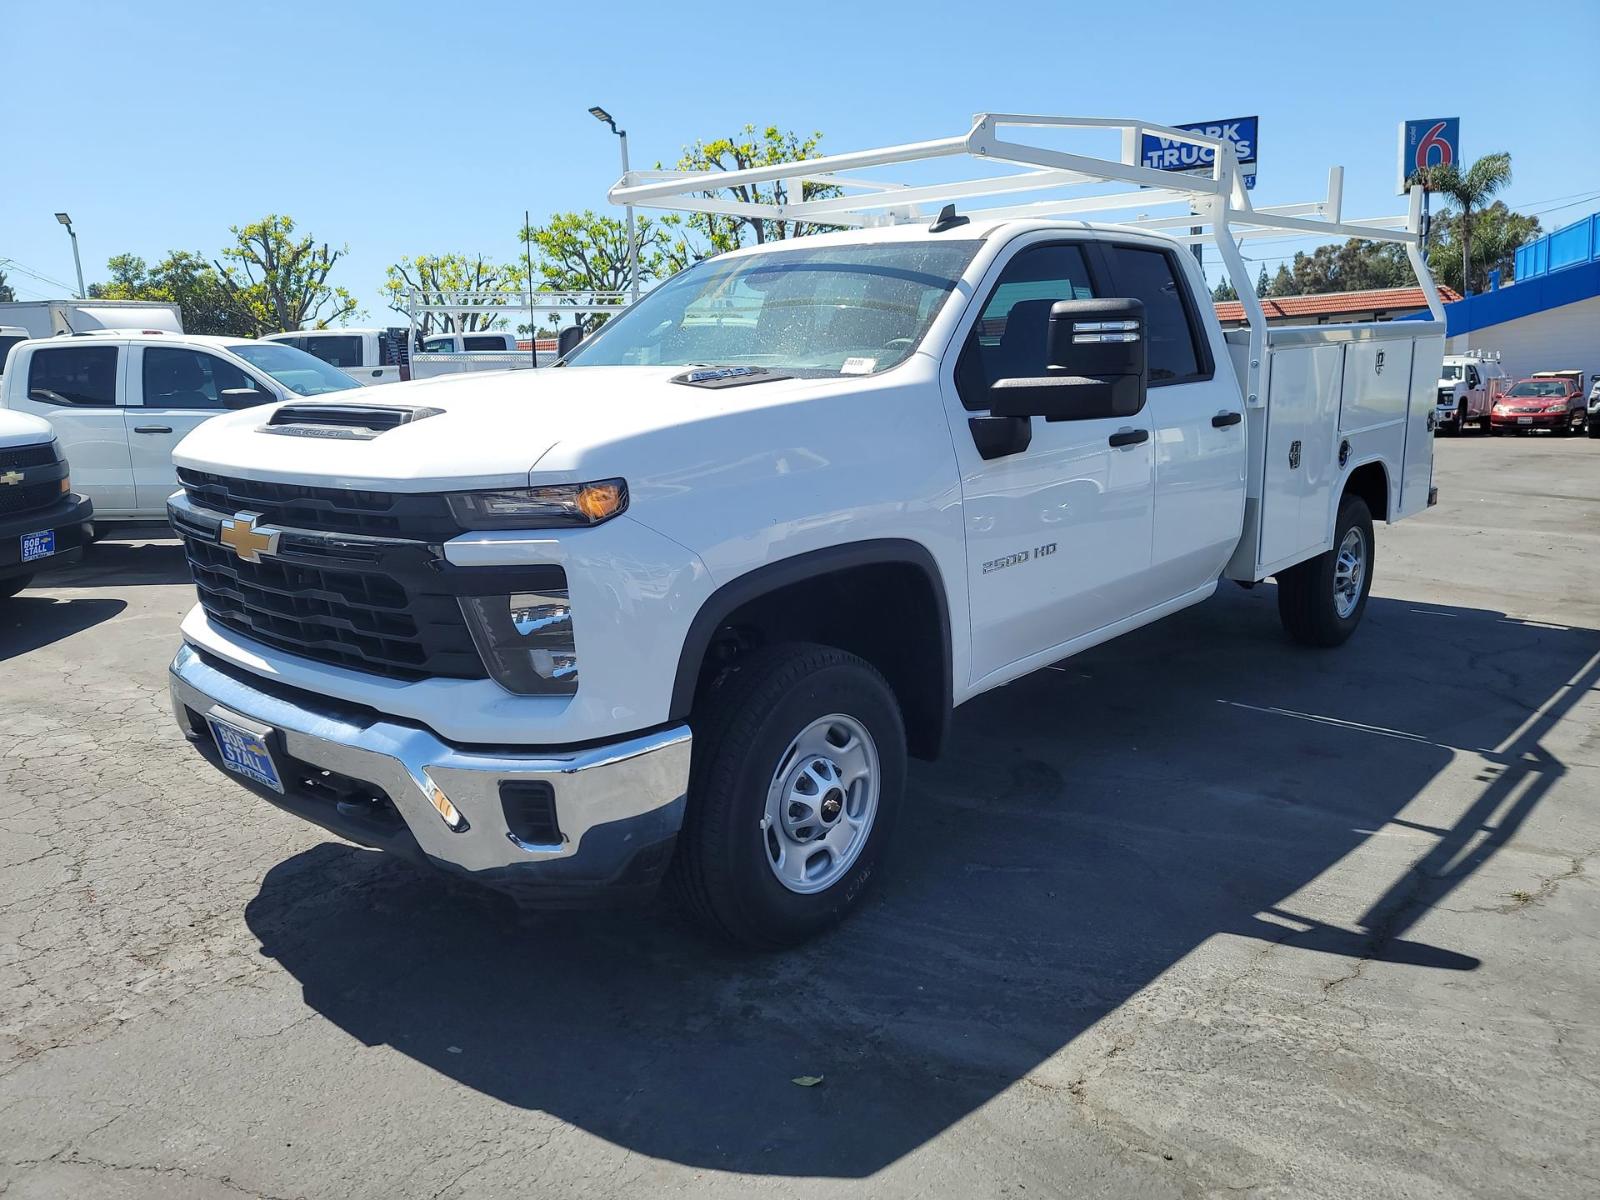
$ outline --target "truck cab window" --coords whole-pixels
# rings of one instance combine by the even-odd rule
[[[454,339],[448,336],[426,339],[423,348],[425,353],[454,353]]]
[[[1095,294],[1081,247],[1070,244],[1034,246],[1021,251],[1005,266],[966,342],[956,370],[957,386],[965,407],[972,410],[988,409],[987,390],[995,381],[1008,378],[1038,378],[1047,374],[1046,344],[1050,311],[1056,301],[1094,298]]]
[[[75,346],[35,350],[29,367],[28,398],[37,402],[66,405],[95,406],[114,406],[116,402],[116,384],[118,348],[114,346]]]
[[[499,335],[481,335],[479,336],[468,336],[463,339],[463,347],[465,351],[504,351],[506,347],[504,337]]]
[[[258,389],[259,385],[244,372],[230,363],[207,353],[180,347],[146,347],[143,356],[142,380],[143,406],[154,408],[222,408],[221,392],[239,388]]]
[[[1186,289],[1169,254],[1161,250],[1118,246],[1111,249],[1117,277],[1116,294],[1137,299],[1144,303],[1146,311],[1148,372],[1150,386],[1193,381],[1209,377],[1206,358],[1197,342],[1195,322],[1191,318]]]
[[[341,368],[362,366],[362,337],[349,335],[306,336],[302,349],[329,364]]]

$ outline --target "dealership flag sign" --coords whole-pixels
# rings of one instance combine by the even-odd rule
[[[1460,119],[1456,117],[1403,121],[1400,127],[1398,193],[1406,193],[1408,183],[1418,172],[1430,167],[1458,163],[1460,159]]]

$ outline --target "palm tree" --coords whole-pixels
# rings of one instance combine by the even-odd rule
[[[1470,293],[1471,233],[1471,217],[1473,209],[1485,207],[1497,192],[1511,182],[1511,157],[1507,151],[1482,156],[1463,173],[1453,163],[1433,166],[1418,172],[1416,178],[1430,191],[1443,195],[1460,207],[1462,216],[1462,294]]]

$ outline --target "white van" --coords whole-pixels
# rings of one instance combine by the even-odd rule
[[[343,371],[358,383],[366,386],[406,381],[411,378],[409,332],[403,327],[355,328],[289,331],[265,335],[261,340],[291,345]]]
[[[9,368],[0,384],[0,407],[46,419],[72,465],[74,489],[91,498],[99,521],[164,521],[166,499],[179,486],[171,452],[180,440],[204,421],[222,412],[268,402],[352,390],[358,386],[346,375],[294,347],[236,338],[123,330],[22,341],[10,351]]]

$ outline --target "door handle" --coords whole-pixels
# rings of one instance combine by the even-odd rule
[[[1108,440],[1111,447],[1125,447],[1139,444],[1147,441],[1150,435],[1148,429],[1125,429],[1111,435]]]
[[[162,434],[171,433],[173,429],[169,426],[159,425],[152,425],[148,426],[138,426],[134,428],[134,432],[144,434]]]
[[[1238,424],[1242,419],[1242,414],[1226,410],[1215,415],[1211,420],[1212,427],[1223,428]]]

